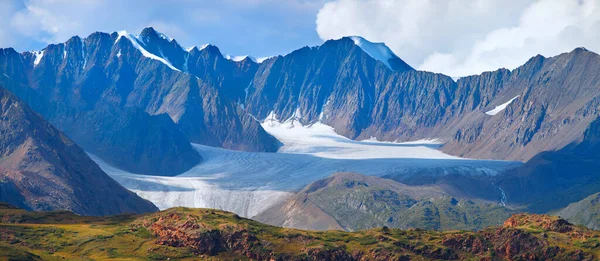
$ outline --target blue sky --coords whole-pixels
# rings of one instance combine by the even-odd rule
[[[0,46],[5,47],[11,46],[20,51],[40,49],[53,42],[63,42],[73,35],[86,36],[95,31],[109,32],[123,30],[136,34],[148,25],[176,39],[183,46],[199,45],[210,43],[218,46],[222,52],[233,55],[251,55],[259,57],[287,53],[305,45],[317,45],[322,42],[316,31],[315,16],[325,1],[317,0],[224,0],[220,1],[190,0],[177,0],[173,1],[155,0],[126,1],[116,0],[33,0],[29,1],[17,0],[2,0],[0,4],[0,26],[15,30],[0,29]]]
[[[358,35],[375,42],[384,42],[401,58],[415,68],[442,73],[452,76],[464,76],[504,67],[514,69],[536,55],[553,56],[583,46],[597,53],[600,49],[600,0],[209,0],[0,0],[0,47],[13,47],[19,51],[40,49],[50,43],[64,42],[73,35],[86,36],[95,31],[112,32],[124,29],[137,35],[144,27],[151,26],[175,39],[185,47],[210,43],[218,46],[224,54],[262,57],[288,53],[301,47],[317,45],[328,39],[336,39],[343,36]]]

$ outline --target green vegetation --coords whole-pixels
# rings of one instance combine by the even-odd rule
[[[500,225],[514,212],[497,204],[477,203],[470,200],[457,200],[451,197],[438,197],[422,199],[418,199],[402,194],[401,189],[397,191],[379,186],[371,177],[364,177],[374,182],[361,182],[350,180],[325,187],[308,194],[308,199],[326,213],[330,215],[346,230],[353,231],[385,226],[402,229],[417,228],[436,230],[475,230]]]
[[[83,217],[64,212],[27,212],[22,210],[5,208],[0,210],[0,260],[203,260],[262,260],[272,258],[276,260],[320,260],[324,259],[371,260],[383,260],[409,258],[420,260],[457,259],[478,259],[493,256],[499,260],[516,257],[524,253],[507,251],[501,247],[507,244],[515,246],[528,254],[537,258],[546,259],[568,260],[574,257],[591,258],[598,257],[600,233],[571,225],[556,218],[545,216],[516,216],[508,221],[506,227],[490,228],[478,232],[467,231],[441,232],[418,229],[405,230],[391,229],[386,227],[356,232],[332,231],[307,231],[270,226],[223,211],[208,209],[175,208],[157,213],[135,216],[95,217]]]

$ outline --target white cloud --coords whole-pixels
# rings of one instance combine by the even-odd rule
[[[317,16],[317,32],[322,39],[333,39],[348,35],[360,35],[370,40],[384,42],[402,58],[419,69],[445,73],[454,76],[462,76],[503,67],[514,69],[536,54],[550,56],[569,51],[580,46],[593,50],[600,50],[600,0],[543,0],[533,1],[511,0],[337,0],[323,5]]]

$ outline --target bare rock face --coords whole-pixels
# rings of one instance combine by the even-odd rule
[[[600,122],[600,118],[596,118],[585,130],[581,141],[572,143],[559,150],[540,153],[523,165],[496,177],[494,183],[503,189],[509,203],[517,205],[526,205],[527,212],[544,213],[566,207],[568,204],[579,201],[600,190],[600,185],[597,178],[600,165]]]
[[[32,210],[48,211],[53,210],[69,210],[79,214],[92,215],[112,215],[122,213],[139,213],[152,212],[158,210],[153,204],[141,198],[121,186],[102,171],[87,155],[83,150],[42,118],[16,97],[4,89],[0,87],[0,200]]]
[[[599,114],[600,96],[600,56],[582,48],[577,48],[571,52],[548,58],[539,55],[530,59],[527,63],[511,72],[503,70],[458,79],[458,88],[467,94],[469,102],[459,108],[465,113],[454,129],[449,129],[454,135],[444,147],[444,151],[457,155],[478,158],[508,159],[526,161],[543,151],[550,151],[560,149],[572,143],[582,140],[584,132]],[[486,115],[481,112],[490,110],[516,97],[506,108],[495,115]],[[476,113],[468,113],[463,111],[475,105],[480,100],[479,109],[475,109]]]

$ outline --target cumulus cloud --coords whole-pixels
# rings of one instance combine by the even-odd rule
[[[360,35],[370,40],[384,42],[398,55],[412,65],[422,70],[439,72],[454,76],[463,76],[503,67],[511,69],[517,67],[536,54],[551,56],[583,46],[594,51],[600,50],[600,0],[544,0],[532,1],[510,0],[336,0],[324,5],[317,14],[317,32],[322,39],[334,39],[349,35]]]

